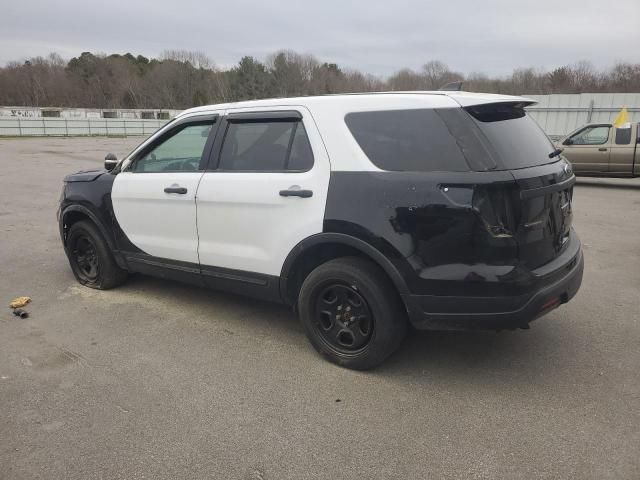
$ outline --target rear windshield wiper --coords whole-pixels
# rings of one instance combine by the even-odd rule
[[[551,159],[555,157],[560,155],[562,153],[563,149],[557,148],[559,149],[556,149],[547,156]]]

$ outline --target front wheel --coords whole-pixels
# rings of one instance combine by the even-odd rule
[[[316,350],[332,362],[351,369],[364,370],[378,366],[399,347],[406,333],[407,319],[402,303],[393,285],[379,267],[367,260],[356,257],[346,257],[333,260],[321,265],[311,272],[303,283],[298,300],[298,310],[308,338]]]
[[[127,279],[127,272],[119,267],[113,257],[106,242],[96,227],[88,221],[80,221],[73,224],[69,230],[66,243],[66,248],[71,268],[78,282],[86,286],[97,289],[109,289],[121,284]]]

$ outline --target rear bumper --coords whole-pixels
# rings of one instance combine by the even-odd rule
[[[443,296],[421,295],[403,295],[411,323],[418,329],[439,330],[492,330],[528,328],[529,322],[545,314],[574,297],[581,285],[584,266],[584,260],[579,241],[575,235],[573,241],[578,242],[571,250],[570,255],[563,255],[555,261],[553,271],[543,267],[539,275],[532,271],[538,278],[533,289],[525,294],[514,296]]]

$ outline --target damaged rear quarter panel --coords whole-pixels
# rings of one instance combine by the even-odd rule
[[[373,171],[369,172],[332,172],[325,216],[324,231],[348,234],[366,241],[389,258],[406,280],[409,288],[413,294],[429,294],[452,295],[451,288],[461,288],[459,280],[448,285],[443,279],[467,280],[463,294],[486,294],[487,282],[500,283],[499,278],[489,278],[482,265],[506,265],[505,274],[513,277],[513,266],[517,261],[517,248],[513,238],[493,238],[487,234],[483,224],[472,204],[473,186],[503,182],[514,183],[510,172],[398,172]]]

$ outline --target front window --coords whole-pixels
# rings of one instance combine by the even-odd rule
[[[573,145],[601,145],[607,143],[608,140],[610,127],[608,126],[592,126],[584,129],[570,137],[571,143]]]
[[[135,160],[131,169],[134,172],[142,172],[195,171],[200,169],[200,161],[214,121],[183,125],[170,133],[168,137],[155,144],[148,150],[142,153],[140,157]]]

